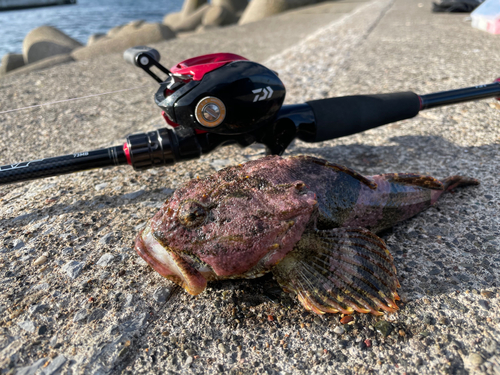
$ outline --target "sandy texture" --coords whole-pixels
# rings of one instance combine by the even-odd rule
[[[294,143],[286,153],[317,155],[369,175],[387,172],[421,172],[441,178],[457,173],[477,178],[483,184],[444,196],[437,206],[383,234],[394,257],[401,283],[400,312],[380,318],[356,314],[353,321],[342,326],[339,315],[319,317],[305,311],[295,300],[284,293],[271,278],[212,283],[204,294],[193,298],[152,271],[132,251],[134,236],[168,195],[187,179],[212,173],[217,168],[262,156],[262,147],[226,147],[196,161],[139,173],[125,167],[79,173],[0,188],[0,367],[3,373],[31,374],[182,373],[280,374],[319,373],[412,373],[433,374],[500,373],[498,269],[500,265],[500,190],[498,180],[500,141],[500,105],[493,99],[422,112],[417,118],[322,144]],[[267,67],[278,71],[287,88],[289,103],[339,95],[411,90],[421,94],[490,82],[496,78],[500,51],[498,37],[472,29],[461,14],[431,14],[430,4],[409,0],[380,0],[361,4],[351,13],[323,28],[266,62]],[[0,111],[37,103],[143,85],[148,87],[34,110],[1,114],[0,164],[122,143],[125,134],[161,126],[152,97],[156,85],[144,73],[124,64],[117,55],[68,65],[0,81]],[[157,46],[162,51],[170,51],[168,42]]]

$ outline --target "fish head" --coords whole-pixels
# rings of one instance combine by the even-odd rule
[[[205,289],[207,280],[244,277],[256,277],[267,272],[285,256],[300,238],[312,213],[316,196],[300,181],[277,183],[271,178],[266,178],[266,173],[246,174],[252,172],[241,166],[227,168],[205,179],[194,179],[178,190],[165,203],[137,237],[135,248],[139,255],[163,276],[177,283],[194,295],[199,293]]]

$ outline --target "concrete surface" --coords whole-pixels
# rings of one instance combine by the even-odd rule
[[[42,374],[170,373],[293,374],[339,373],[495,374],[500,372],[499,319],[499,204],[500,104],[493,99],[422,112],[418,117],[356,135],[319,144],[294,143],[287,153],[317,155],[367,174],[390,172],[421,172],[441,178],[458,173],[478,178],[483,184],[445,196],[436,206],[383,235],[393,255],[401,282],[399,313],[380,317],[355,314],[353,323],[342,325],[337,314],[321,318],[307,312],[270,278],[212,283],[205,293],[193,298],[150,270],[131,249],[136,233],[170,193],[191,177],[209,175],[217,168],[262,156],[262,147],[227,147],[195,161],[137,174],[125,167],[84,172],[0,188],[0,367],[3,373]],[[169,65],[190,56],[220,50],[244,54],[279,72],[288,90],[288,103],[338,95],[406,90],[425,93],[491,82],[498,76],[499,38],[471,28],[462,14],[431,14],[431,4],[410,0],[377,0],[360,4],[345,15],[323,12],[316,18],[326,22],[292,40],[266,39],[273,32],[271,26],[243,42],[247,29],[233,28],[227,31],[240,38],[232,42],[217,31],[156,45]],[[117,55],[100,59],[73,63],[23,76],[6,77],[0,81],[0,111],[34,104],[140,86],[134,90],[17,112],[0,113],[0,164],[120,144],[127,133],[163,126],[151,97],[157,86],[139,70],[124,64]],[[300,27],[289,14],[290,23],[278,23],[284,35]]]

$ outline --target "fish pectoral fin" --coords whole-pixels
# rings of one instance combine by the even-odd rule
[[[425,188],[435,190],[444,190],[445,186],[442,182],[437,179],[433,177],[410,173],[393,173],[391,174],[386,174],[382,175],[390,182],[397,183]]]
[[[392,257],[383,240],[366,229],[362,228],[337,228],[330,230],[318,230],[305,233],[295,247],[278,265],[273,268],[273,273],[281,286],[285,289],[296,293],[299,300],[305,308],[319,314],[340,312],[349,315],[355,311],[377,315],[381,315],[382,311],[393,312],[398,309],[395,301],[399,299],[396,289],[400,286],[397,279]]]

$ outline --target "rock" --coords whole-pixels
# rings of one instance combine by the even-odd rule
[[[379,320],[374,326],[375,329],[385,337],[387,337],[392,332],[393,326],[388,322],[384,320]]]
[[[211,2],[212,6],[221,6],[236,14],[245,10],[245,9],[248,5],[248,0],[212,0]]]
[[[86,310],[85,308],[76,312],[73,318],[73,322],[77,323],[78,322],[82,321],[87,318],[88,314],[87,308]]]
[[[97,308],[92,311],[88,317],[87,322],[88,323],[92,323],[90,322],[101,320],[106,314],[106,310],[101,309]]]
[[[282,12],[284,11],[302,6],[314,4],[318,0],[252,0],[248,5],[242,15],[239,21],[239,24],[244,24],[257,21]]]
[[[424,319],[421,321],[425,324],[430,325],[434,325],[435,321],[435,319],[430,315],[425,315]]]
[[[25,245],[25,244],[22,240],[18,239],[13,241],[13,246],[12,250],[18,250],[24,247]]]
[[[109,37],[115,37],[125,35],[129,33],[132,33],[138,30],[142,26],[145,24],[145,20],[135,20],[127,24],[115,27],[111,29],[110,30],[107,35]]]
[[[28,33],[23,42],[23,54],[25,64],[29,64],[57,55],[67,55],[76,48],[81,47],[81,43],[73,39],[54,27],[48,26],[41,26]]]
[[[124,27],[129,27],[138,28],[144,24],[145,22],[145,20],[133,20],[135,21],[131,21]]]
[[[11,71],[21,67],[25,65],[24,60],[23,54],[8,53],[2,57],[0,68],[0,76],[2,76]]]
[[[193,13],[201,7],[207,4],[209,0],[185,0],[181,11],[182,18],[185,18]]]
[[[121,53],[128,48],[139,45],[146,45],[174,38],[175,34],[169,26],[158,23],[145,23],[134,31],[122,33],[114,37],[104,38],[91,45],[76,49],[70,55],[76,60],[84,60],[111,53]]]
[[[447,318],[445,317],[441,317],[438,322],[438,324],[443,325],[448,325],[449,322]]]
[[[481,293],[482,296],[486,298],[492,298],[494,297],[494,293],[492,291],[482,290]]]
[[[227,347],[222,343],[219,343],[218,346],[218,350],[223,354],[227,353],[228,351]]]
[[[67,247],[65,248],[61,251],[61,254],[64,256],[71,256],[73,253],[73,248],[71,247]]]
[[[99,260],[98,259],[97,265],[101,267],[106,267],[113,261],[114,257],[112,254],[108,253],[107,253],[103,255],[102,255]]]
[[[108,186],[108,183],[106,182],[102,183],[101,183],[94,186],[94,187],[96,191],[100,191],[104,189]]]
[[[45,256],[43,255],[41,256],[34,261],[33,265],[38,266],[44,264],[47,260],[48,258]]]
[[[78,262],[74,260],[68,262],[60,269],[64,272],[72,279],[75,279],[80,273],[84,266],[84,262]]]
[[[57,333],[50,339],[49,344],[49,346],[53,348],[54,347],[56,346],[58,337]]]
[[[345,331],[343,327],[341,326],[337,326],[336,328],[335,326],[334,333],[336,333],[338,335],[342,335]]]
[[[470,353],[469,356],[469,362],[474,366],[480,366],[484,361],[483,357],[478,353]]]
[[[48,358],[41,358],[30,366],[20,368],[19,367],[15,373],[17,375],[34,375],[36,371],[46,363],[48,362]]]
[[[109,244],[113,239],[113,232],[110,232],[108,233],[99,239],[99,242],[104,245]]]
[[[175,191],[174,189],[166,188],[162,190],[161,193],[161,194],[166,195],[170,195],[174,193]]]
[[[201,24],[196,28],[195,32],[198,33],[203,33],[207,31],[212,30],[217,28],[217,26],[205,26]]]
[[[130,32],[134,32],[138,30],[144,23],[145,25],[145,20],[134,20],[125,25],[118,30],[117,35],[125,34]]]
[[[231,24],[236,22],[237,18],[233,12],[222,6],[213,6],[212,4],[204,14],[202,19],[201,24],[206,27],[215,27],[227,25]]]
[[[128,200],[132,200],[137,198],[145,193],[145,191],[141,189],[142,190],[140,190],[130,193],[122,195],[121,199],[122,198]]]
[[[188,15],[182,17],[177,24],[174,29],[177,32],[187,32],[196,30],[199,25],[200,27],[204,14],[209,10],[210,6],[209,4],[205,4],[192,13]]]
[[[41,313],[49,309],[49,306],[44,304],[37,304],[29,307],[28,311],[30,315],[33,315]]]
[[[147,315],[146,313],[142,313],[136,318],[128,321],[120,325],[120,329],[121,328],[123,332],[132,332],[136,331],[140,329],[146,324],[147,320]]]
[[[231,165],[231,161],[227,159],[216,159],[211,162],[210,161],[210,166],[216,170],[217,171],[218,171],[228,166],[229,165]]]
[[[24,330],[30,332],[30,333],[34,333],[35,331],[35,325],[32,321],[27,320],[23,322],[19,322],[17,325]]]
[[[124,308],[133,306],[134,298],[133,294],[127,294],[125,298]]]
[[[487,310],[489,310],[489,304],[486,300],[480,299],[478,302],[478,303],[482,309]]]
[[[109,30],[108,31],[107,36],[112,37],[116,36],[125,25],[121,25],[114,27]]]
[[[44,335],[48,330],[47,326],[45,325],[41,325],[38,329],[37,333],[39,334],[37,335]]]
[[[165,15],[162,21],[162,23],[168,26],[173,30],[175,30],[177,26],[178,23],[182,20],[182,16],[181,12],[174,12]]]
[[[161,286],[163,287],[159,287],[154,291],[153,295],[153,299],[158,303],[162,303],[166,301],[169,296],[171,291],[169,288],[165,287]]]
[[[29,255],[21,256],[23,257],[19,258],[19,261],[24,263],[25,262],[33,258],[32,256],[28,254]]]
[[[102,33],[97,33],[90,35],[87,42],[87,46],[89,46],[95,43],[100,40],[103,40],[103,38],[106,38],[106,34]],[[106,183],[105,183],[106,185],[108,184]]]
[[[50,287],[48,283],[43,283],[35,285],[31,288],[31,290],[36,291],[49,289]]]
[[[488,353],[493,354],[497,351],[497,345],[495,341],[493,340],[488,340],[484,346],[484,348]]]
[[[23,346],[23,341],[20,339],[13,341],[1,350],[0,351],[0,368],[4,369],[8,368],[12,364],[17,362],[19,358],[19,355]],[[9,341],[3,341],[4,346]],[[6,338],[4,334],[2,341]]]
[[[64,54],[62,55],[58,55],[50,57],[44,59],[28,65],[25,65],[19,68],[8,73],[9,76],[12,75],[24,74],[53,67],[54,66],[66,63],[76,61],[68,54]]]
[[[186,367],[190,367],[190,365],[191,365],[193,361],[193,357],[192,356],[188,356],[186,359],[186,361],[184,365]]]
[[[41,375],[51,375],[53,374],[60,369],[61,366],[65,363],[67,359],[61,354],[54,359],[52,361],[41,373]]]

